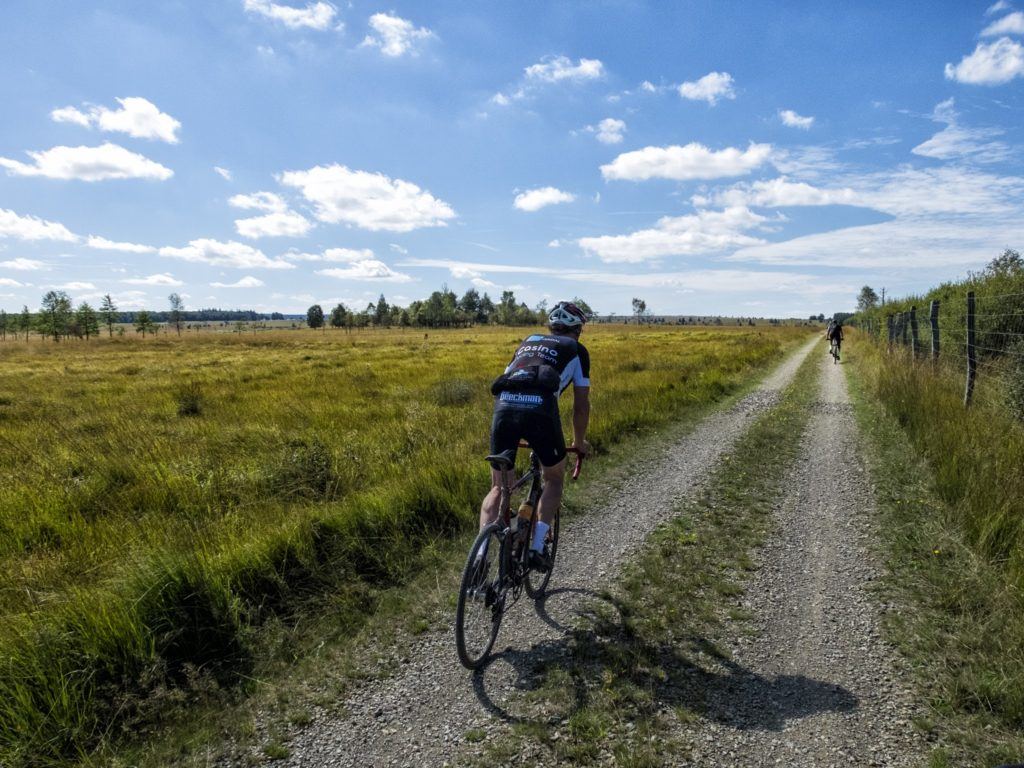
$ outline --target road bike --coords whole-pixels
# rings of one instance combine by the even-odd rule
[[[484,664],[494,644],[504,615],[525,592],[532,600],[542,597],[551,578],[558,549],[560,509],[556,513],[545,543],[551,567],[543,573],[530,566],[529,554],[535,526],[538,520],[538,504],[543,488],[542,468],[538,456],[531,451],[528,470],[516,481],[514,464],[516,449],[509,449],[503,453],[487,456],[486,460],[501,474],[498,519],[482,529],[471,546],[461,581],[456,611],[455,635],[457,652],[462,665],[475,670]],[[513,495],[528,485],[528,490],[517,514],[512,513],[511,500]],[[579,477],[583,457],[577,449],[569,448],[577,456],[572,475],[573,481]],[[530,448],[521,442],[519,447]]]
[[[830,341],[830,349],[829,353],[833,358],[835,364],[839,363],[840,355],[840,343],[838,339],[832,338]]]

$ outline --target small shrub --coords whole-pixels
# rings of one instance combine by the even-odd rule
[[[197,382],[192,381],[182,386],[175,392],[174,397],[177,407],[177,414],[182,417],[197,416],[201,414],[202,410],[203,400],[201,388]]]
[[[338,481],[333,457],[327,446],[317,438],[307,440],[293,440],[286,446],[271,474],[270,481],[272,492],[280,496],[315,499],[331,498],[337,489]]]
[[[465,405],[471,401],[476,390],[477,386],[470,382],[462,379],[453,379],[440,382],[435,389],[434,398],[438,405],[445,406],[452,406]]]

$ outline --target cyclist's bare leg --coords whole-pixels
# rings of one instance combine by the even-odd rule
[[[497,519],[500,511],[500,494],[501,472],[497,471],[492,468],[491,472],[492,478],[492,486],[482,502],[480,516],[480,530]]]
[[[543,478],[544,482],[543,491],[538,504],[538,512],[540,520],[549,525],[553,522],[556,513],[560,505],[563,491],[566,463],[566,458],[557,464],[550,467],[543,467]]]

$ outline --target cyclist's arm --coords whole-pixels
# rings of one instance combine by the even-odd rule
[[[584,446],[586,434],[589,422],[590,408],[590,386],[574,386],[573,416],[572,420],[573,430],[573,444],[578,447]]]

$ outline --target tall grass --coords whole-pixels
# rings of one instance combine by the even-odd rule
[[[479,457],[486,453],[490,380],[506,362],[520,337],[506,328],[441,332],[378,332],[355,335],[303,332],[260,337],[214,336],[154,340],[116,339],[87,344],[0,344],[0,428],[0,764],[48,765],[72,759],[129,730],[160,722],[162,701],[236,683],[254,663],[253,631],[271,614],[289,622],[308,609],[309,597],[331,592],[333,609],[351,614],[353,622],[372,607],[372,587],[402,582],[425,543],[471,526],[489,474]],[[807,333],[799,328],[633,329],[599,327],[588,333],[595,379],[593,442],[599,448],[729,395]]]
[[[926,361],[915,361],[900,348],[889,352],[860,334],[854,336],[847,358],[856,373],[854,380],[869,402],[876,398],[900,433],[894,434],[880,415],[869,411],[862,420],[878,447],[876,475],[896,572],[908,594],[908,609],[898,623],[898,636],[926,677],[934,717],[940,720],[945,740],[957,747],[957,764],[989,765],[1021,758],[1006,746],[1011,743],[1024,750],[1024,559],[1024,429],[994,393],[977,399],[971,409],[963,406],[963,373]],[[921,480],[920,464],[926,465],[928,482]],[[979,380],[979,386],[994,386],[995,382]]]

